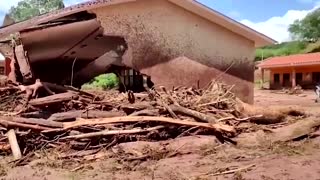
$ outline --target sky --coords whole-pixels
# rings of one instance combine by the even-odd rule
[[[290,39],[290,35],[287,29],[296,19],[301,19],[305,17],[308,13],[320,6],[320,0],[198,0],[199,2],[244,24],[280,42],[289,41]],[[7,12],[10,7],[17,4],[20,0],[0,0],[0,19],[3,19],[4,14]],[[85,1],[87,0],[64,0],[65,5],[68,6]]]

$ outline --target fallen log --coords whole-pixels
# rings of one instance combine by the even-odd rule
[[[195,118],[197,121],[209,123],[215,123],[216,121],[216,119],[215,118],[202,113],[197,111],[193,110],[180,106],[175,105],[171,105],[170,108],[176,113],[189,116]]]
[[[238,111],[248,117],[252,117],[249,121],[258,124],[273,124],[280,123],[285,121],[286,116],[290,115],[295,116],[301,116],[305,115],[305,112],[299,108],[295,107],[275,107],[269,108],[263,107],[259,107],[247,104],[238,99],[237,100],[237,107]]]
[[[63,128],[63,124],[59,122],[56,122],[48,120],[42,119],[30,118],[14,117],[0,117],[0,119],[7,121],[20,123],[25,124],[30,124],[42,126],[54,128]]]
[[[304,119],[293,124],[279,128],[274,130],[274,132],[269,135],[270,138],[272,142],[284,142],[296,139],[303,136],[308,135],[314,132],[316,127],[319,127],[320,125],[320,120],[318,119]]]
[[[155,127],[143,129],[139,129],[123,130],[106,130],[98,132],[89,133],[76,135],[68,136],[60,139],[79,139],[90,138],[102,136],[115,135],[131,134],[135,134],[148,132],[158,130],[164,128],[164,126],[157,126]]]
[[[199,128],[203,128],[215,131],[222,132],[235,133],[235,129],[232,127],[227,125],[217,124],[202,123],[198,122],[187,121],[183,121],[179,119],[175,119],[163,117],[141,116],[123,116],[125,117],[121,117],[90,119],[80,119],[74,122],[67,122],[63,123],[64,125],[64,129],[69,129],[78,127],[82,126],[91,125],[112,124],[116,123],[137,122],[152,122],[167,123],[171,124],[187,126],[191,127],[198,126]]]
[[[316,119],[304,119],[295,123],[279,128],[270,130],[268,129],[267,128],[268,132],[260,131],[255,132],[246,134],[242,134],[236,138],[236,141],[242,146],[246,146],[251,147],[249,146],[265,145],[266,142],[273,144],[275,143],[279,143],[291,141],[302,137],[306,137],[310,135],[315,131],[317,127],[320,127],[320,120]]]
[[[57,94],[41,98],[35,99],[30,100],[29,104],[33,106],[45,106],[58,103],[69,101],[78,98],[78,95],[74,93],[70,92],[65,93]]]
[[[51,113],[50,112],[42,111],[32,111],[34,112],[21,113],[20,116],[24,118],[37,118],[37,119],[39,118],[44,119],[48,119],[51,115]]]
[[[48,119],[50,121],[61,121],[59,122],[70,120],[76,120],[76,118],[84,118],[88,119],[95,118],[101,118],[118,117],[124,115],[123,113],[119,112],[113,112],[103,111],[91,110],[85,111],[87,110],[78,110],[74,111],[71,111],[59,113],[52,114]]]

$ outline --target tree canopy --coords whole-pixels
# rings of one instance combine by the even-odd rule
[[[39,15],[50,12],[51,11],[59,9],[64,8],[63,0],[22,0],[16,5],[18,6],[13,6],[9,11],[9,16],[14,19],[15,22],[20,22]]]
[[[294,39],[299,40],[315,41],[319,39],[320,37],[320,9],[316,9],[316,10],[308,14],[305,18],[301,20],[297,20],[292,24],[290,25],[289,30],[289,31]]]

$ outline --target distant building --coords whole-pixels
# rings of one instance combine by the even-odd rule
[[[279,57],[275,57],[267,59],[258,65],[262,72],[262,83],[264,82],[265,70],[269,70],[270,76],[270,89],[277,89],[285,87],[294,87],[298,85],[304,88],[314,88],[315,84],[320,82],[320,53],[312,53],[310,54],[302,54],[287,56]]]

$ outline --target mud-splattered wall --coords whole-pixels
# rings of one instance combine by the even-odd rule
[[[239,35],[179,7],[165,0],[138,0],[140,1],[105,7],[93,10],[104,29],[106,34],[124,36],[129,46],[129,50],[123,62],[125,64],[146,74],[151,76],[153,82],[157,85],[163,85],[168,87],[181,85],[196,86],[204,86],[212,79],[232,65],[228,73],[223,76],[223,80],[228,83],[237,85],[234,90],[238,93],[239,97],[248,102],[253,102],[253,89],[254,67],[253,61],[254,47],[255,43]]]

